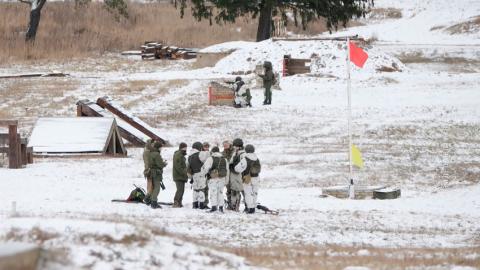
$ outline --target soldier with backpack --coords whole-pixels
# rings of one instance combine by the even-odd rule
[[[201,142],[195,142],[192,146],[192,154],[188,158],[188,173],[193,176],[190,182],[193,186],[193,208],[196,209],[200,208],[201,209],[205,209],[205,195],[204,190],[206,186],[206,176],[205,178],[206,173],[202,173],[202,169],[203,165],[207,158],[201,156],[203,146]]]
[[[229,210],[239,211],[239,209],[241,198],[241,192],[243,191],[243,187],[242,172],[246,169],[246,165],[245,156],[246,154],[243,148],[243,142],[239,137],[233,141],[234,153],[230,161],[230,169],[229,182],[231,193],[231,202],[229,205]]]
[[[260,74],[259,76],[263,79],[263,84],[265,89],[264,94],[265,98],[263,104],[264,105],[269,105],[271,104],[272,94],[271,88],[275,83],[275,78],[272,67],[272,63],[268,61],[265,61],[263,65],[264,69],[264,75]]]
[[[261,168],[260,160],[258,158],[255,153],[255,149],[253,145],[249,144],[245,146],[245,151],[246,153],[244,161],[246,162],[246,168],[242,174],[244,192],[244,196],[247,210],[246,213],[251,214],[255,213],[255,209],[257,205],[257,200],[259,179],[258,179]]]
[[[152,139],[148,139],[145,145],[143,153],[144,169],[144,173],[143,171],[144,176],[147,181],[147,193],[145,198],[144,199],[144,203],[148,205],[150,205],[151,201],[150,197],[153,189],[153,185],[152,180],[148,173],[149,169],[148,157],[153,147],[153,141]]]
[[[212,149],[212,154],[206,161],[202,169],[202,171],[206,172],[210,175],[210,179],[208,184],[210,192],[210,201],[212,206],[210,212],[218,211],[223,212],[223,206],[224,202],[223,191],[225,184],[226,177],[229,171],[228,164],[227,160],[225,159],[219,151],[219,148],[215,146]]]
[[[229,163],[233,154],[233,147],[231,142],[227,140],[223,142],[223,150],[222,155]],[[226,190],[227,202],[227,206],[231,204],[231,193],[229,179],[229,174],[227,174],[226,179],[226,184],[227,192]]]
[[[251,99],[250,89],[246,89],[243,87],[245,84],[241,77],[237,76],[234,83],[232,86],[233,89],[235,94],[234,105],[236,108],[240,108],[250,106],[252,105],[250,103]]]
[[[157,201],[158,196],[161,187],[164,188],[163,183],[163,168],[167,166],[167,163],[162,158],[160,154],[160,149],[163,143],[155,141],[151,150],[148,156],[148,162],[149,168],[148,173],[152,180],[153,185],[153,189],[150,197],[151,201],[151,207],[154,209],[161,208]]]

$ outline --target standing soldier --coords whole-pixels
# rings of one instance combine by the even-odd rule
[[[264,94],[265,98],[263,104],[265,105],[269,105],[271,104],[272,94],[271,88],[272,86],[275,82],[275,77],[272,70],[272,63],[268,61],[265,61],[263,65],[264,69],[264,74],[259,75],[263,80],[263,84],[265,89]]]
[[[225,183],[226,177],[228,173],[228,162],[222,155],[219,151],[219,148],[216,146],[212,148],[212,154],[206,161],[202,169],[202,171],[210,175],[210,179],[208,184],[210,191],[210,201],[212,206],[210,212],[214,212],[218,210],[223,213],[224,196],[223,198],[223,190]]]
[[[152,139],[148,139],[145,145],[143,154],[144,168],[144,177],[146,178],[147,182],[147,193],[145,198],[144,201],[145,204],[150,205],[151,201],[151,199],[150,199],[153,187],[153,185],[151,177],[149,171],[148,157],[150,152],[153,147],[153,143]]]
[[[192,179],[190,182],[193,186],[193,209],[201,208],[199,209],[205,209],[205,195],[204,190],[206,185],[206,181],[205,174],[202,174],[202,168],[205,161],[202,161],[200,156],[203,146],[201,142],[195,142],[192,146],[192,153],[188,159],[188,172],[192,175]]]
[[[208,142],[204,142],[202,145],[202,150],[200,154],[201,155],[200,158],[203,163],[211,156],[210,151],[210,146]],[[205,208],[210,208],[208,207],[209,201],[209,184],[210,176],[208,172],[206,175],[206,186],[204,190],[205,198]]]
[[[185,185],[188,179],[187,170],[186,159],[185,157],[187,153],[187,144],[182,142],[179,146],[179,150],[174,153],[173,160],[173,170],[172,168],[173,180],[176,185],[176,190],[173,207],[178,208],[184,207],[182,203],[184,193]]]
[[[233,154],[232,143],[229,141],[224,141],[223,144],[223,150],[222,155],[229,163]],[[230,205],[231,205],[231,193],[229,179],[229,174],[227,174],[226,179],[226,184],[227,192],[226,190],[227,200],[227,206]]]
[[[251,214],[255,213],[255,209],[257,204],[258,187],[259,181],[258,177],[261,170],[261,165],[259,160],[255,153],[255,149],[253,145],[249,144],[245,146],[245,150],[246,154],[244,159],[240,162],[246,162],[246,168],[243,173],[243,178],[244,196],[246,204],[247,209],[246,213]]]
[[[162,158],[160,154],[161,143],[157,141],[153,142],[153,147],[149,154],[149,166],[150,175],[152,179],[153,186],[153,190],[151,196],[151,207],[154,209],[162,207],[157,202],[159,191],[160,193],[160,187],[163,186],[163,168],[167,166],[167,163]]]
[[[239,211],[239,207],[241,199],[241,193],[243,190],[242,172],[246,169],[245,152],[243,149],[243,141],[238,138],[233,141],[234,153],[230,162],[230,175],[229,179],[231,194],[231,203],[228,208],[231,210]]]

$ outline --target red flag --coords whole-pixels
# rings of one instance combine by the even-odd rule
[[[364,65],[368,58],[368,54],[361,48],[357,47],[355,44],[350,41],[349,43],[350,57],[351,62],[352,62],[357,66],[361,68],[363,68]]]

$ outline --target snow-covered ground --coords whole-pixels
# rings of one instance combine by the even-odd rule
[[[370,18],[369,25],[346,29],[347,33],[375,34],[380,41],[366,48],[370,56],[365,68],[352,70],[353,136],[355,144],[362,150],[366,168],[354,171],[359,184],[384,184],[402,188],[402,198],[395,200],[346,200],[322,197],[321,187],[346,184],[348,169],[347,159],[345,53],[342,43],[317,41],[233,42],[212,46],[204,51],[237,50],[211,68],[192,70],[192,61],[166,62],[141,62],[137,59],[112,57],[98,60],[79,60],[72,63],[50,63],[33,66],[0,66],[0,74],[57,69],[69,73],[71,77],[0,81],[0,114],[21,119],[21,132],[28,133],[37,116],[74,116],[76,100],[107,95],[153,126],[174,146],[181,142],[208,141],[213,145],[238,136],[255,145],[263,169],[259,199],[261,203],[281,212],[278,216],[240,213],[210,214],[191,209],[191,191],[188,186],[184,199],[186,208],[153,210],[142,205],[111,203],[110,199],[127,197],[134,184],[143,185],[141,149],[130,149],[128,158],[54,158],[36,159],[34,164],[20,170],[0,169],[0,240],[19,240],[38,243],[51,251],[44,256],[43,268],[146,269],[253,269],[257,264],[279,269],[302,268],[302,261],[319,257],[317,269],[338,258],[333,247],[354,248],[348,257],[373,257],[379,249],[396,253],[395,258],[408,258],[413,253],[418,255],[411,266],[393,260],[388,254],[381,257],[399,268],[410,266],[450,269],[456,265],[480,267],[480,111],[480,63],[477,32],[452,35],[430,28],[440,25],[447,27],[480,14],[478,1],[376,1],[376,7],[400,9],[403,17],[395,19]],[[234,73],[252,71],[257,64],[270,59],[278,72],[281,58],[287,53],[295,57],[309,57],[314,53],[319,56],[312,74],[281,78],[281,90],[274,91],[272,106],[262,106],[263,90],[256,88],[254,74],[243,76],[253,91],[253,108],[207,107],[207,85],[210,80],[235,78]],[[166,190],[160,193],[160,201],[172,201],[175,186],[171,179],[171,163],[164,171]],[[277,263],[259,262],[252,253],[272,253],[281,247],[288,249],[275,254]],[[356,263],[376,269],[386,267],[367,261],[346,260],[341,267]],[[390,73],[378,72],[377,68],[394,64],[403,71]],[[162,150],[162,156],[171,161],[175,146]],[[295,251],[302,255],[294,259],[285,255]],[[405,65],[397,59],[405,59]]]

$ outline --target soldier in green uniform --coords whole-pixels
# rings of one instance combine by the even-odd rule
[[[153,187],[152,180],[149,174],[149,170],[148,157],[150,152],[153,147],[153,141],[152,139],[148,139],[145,145],[143,154],[144,168],[144,177],[146,178],[147,182],[147,193],[145,198],[144,201],[145,204],[150,205],[151,200],[150,198],[152,191]]]
[[[163,179],[163,170],[167,165],[166,161],[163,160],[160,154],[160,149],[162,145],[160,142],[156,141],[153,143],[153,147],[148,156],[149,173],[152,179],[153,186],[153,190],[150,197],[151,199],[151,207],[154,209],[161,208],[157,201]]]
[[[187,144],[182,142],[179,146],[179,150],[174,153],[173,160],[173,170],[172,168],[173,180],[176,185],[176,190],[173,207],[178,208],[184,207],[182,203],[184,193],[185,185],[188,179],[187,170],[186,160],[187,148]]]
[[[263,65],[264,69],[264,74],[259,75],[263,80],[263,84],[265,89],[264,94],[265,98],[263,104],[265,105],[269,105],[271,104],[272,94],[271,88],[275,81],[275,79],[272,68],[272,63],[268,61],[265,61]]]

